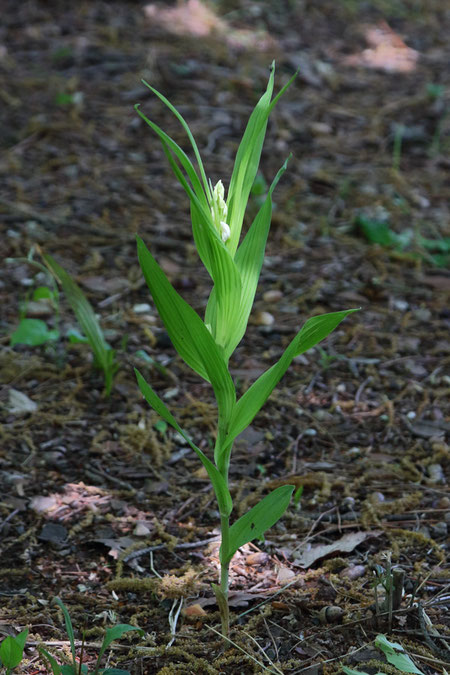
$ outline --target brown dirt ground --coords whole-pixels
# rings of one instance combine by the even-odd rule
[[[110,400],[102,397],[102,376],[92,368],[89,348],[62,339],[53,347],[8,346],[30,283],[44,283],[28,263],[4,264],[0,279],[1,308],[0,545],[0,635],[31,629],[20,673],[46,673],[36,647],[42,644],[64,661],[69,651],[62,616],[51,602],[57,594],[71,611],[78,647],[85,628],[85,663],[93,663],[104,628],[119,622],[140,625],[146,638],[123,637],[111,652],[110,664],[140,673],[325,673],[341,672],[340,663],[369,672],[398,673],[372,645],[378,632],[400,642],[423,673],[443,673],[448,664],[449,586],[449,414],[449,271],[438,250],[426,249],[420,236],[445,244],[448,235],[450,74],[449,15],[447,3],[429,0],[254,2],[239,0],[214,3],[229,29],[206,37],[174,35],[168,25],[145,19],[142,2],[40,2],[3,0],[0,39],[2,136],[0,212],[2,257],[24,257],[36,245],[55,256],[81,285],[101,318],[108,340],[117,350],[121,366]],[[241,392],[277,358],[307,316],[360,305],[363,311],[346,320],[325,344],[298,358],[252,426],[236,444],[231,469],[232,494],[240,514],[276,484],[305,486],[299,509],[293,505],[265,541],[243,548],[232,566],[233,646],[216,635],[219,617],[209,585],[217,575],[217,547],[207,542],[217,534],[218,516],[212,491],[195,457],[175,434],[154,428],[158,418],[141,400],[132,370],[137,365],[199,445],[208,450],[215,417],[212,395],[176,356],[157,317],[137,264],[134,235],[140,233],[179,290],[201,311],[210,288],[193,249],[186,198],[171,175],[157,139],[133,111],[134,102],[186,147],[179,125],[139,82],[144,77],[170,98],[190,123],[211,177],[226,180],[247,118],[266,84],[269,63],[276,58],[278,89],[300,65],[300,76],[273,113],[262,158],[262,172],[269,181],[291,151],[294,157],[276,192],[273,225],[251,325],[231,364]],[[363,31],[383,20],[420,56],[411,73],[368,68],[357,55],[367,48]],[[385,566],[390,554],[393,567],[404,569],[404,594],[392,619],[374,616],[374,564]],[[354,225],[360,214],[371,220],[388,219],[394,233],[413,233],[405,248],[368,243]],[[11,388],[22,392],[38,406],[33,413],[10,412]],[[63,331],[77,323],[63,299],[60,320]],[[270,312],[274,325],[262,325],[261,312]],[[280,291],[276,303],[263,294],[268,290]],[[134,310],[142,302],[151,305],[142,315]],[[160,366],[141,360],[142,349]],[[183,604],[172,634],[169,623]]]

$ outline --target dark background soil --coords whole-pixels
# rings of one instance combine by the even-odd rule
[[[109,662],[135,673],[260,673],[341,672],[340,663],[368,672],[397,672],[372,645],[379,632],[401,643],[423,673],[443,673],[448,661],[449,598],[449,406],[450,379],[448,238],[449,234],[450,17],[448,3],[424,0],[215,2],[210,5],[223,22],[208,35],[185,34],[203,24],[198,18],[163,13],[176,5],[160,3],[150,19],[141,2],[2,2],[0,28],[1,128],[0,247],[2,259],[51,253],[80,284],[98,314],[107,339],[117,351],[121,366],[110,399],[103,398],[101,373],[93,369],[89,348],[61,338],[54,346],[9,346],[29,290],[47,282],[24,260],[1,267],[0,410],[0,635],[31,629],[21,673],[46,673],[36,647],[42,643],[62,661],[70,654],[62,617],[51,600],[57,594],[70,610],[79,646],[86,629],[85,661],[93,664],[105,627],[129,622],[146,630],[144,639],[122,637]],[[208,628],[221,625],[209,584],[217,577],[217,546],[206,543],[217,534],[218,514],[210,485],[192,452],[175,433],[160,428],[157,415],[144,404],[132,371],[137,366],[195,440],[208,453],[214,426],[213,393],[176,357],[143,282],[136,255],[134,235],[139,233],[183,296],[202,312],[211,287],[193,248],[188,203],[169,168],[157,138],[132,109],[135,103],[188,151],[181,126],[139,80],[146,79],[174,103],[192,127],[211,181],[229,180],[237,146],[250,113],[266,85],[271,61],[276,60],[276,91],[300,68],[299,76],[271,115],[260,167],[268,183],[291,151],[294,155],[275,193],[276,204],[266,259],[248,332],[230,364],[241,392],[279,356],[308,315],[361,306],[323,345],[297,359],[249,430],[236,442],[230,477],[238,516],[273,487],[285,483],[303,487],[303,496],[261,542],[243,548],[232,565],[233,647]],[[405,571],[404,596],[392,620],[375,617],[373,564],[386,567],[388,557]],[[386,246],[368,241],[357,222],[384,223],[391,237]],[[371,67],[370,28],[392,45],[376,52],[378,67]],[[33,413],[10,410],[14,389],[35,403]],[[77,321],[62,297],[60,324],[63,333]],[[408,47],[419,54],[410,72],[396,71],[409,57]],[[55,313],[28,307],[54,327]],[[259,208],[257,195],[251,197],[249,217]],[[168,621],[182,608],[172,632]]]

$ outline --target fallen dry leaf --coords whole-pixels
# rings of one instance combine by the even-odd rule
[[[415,69],[419,54],[416,50],[409,48],[403,41],[398,34],[395,33],[386,22],[382,21],[378,25],[367,27],[365,31],[365,38],[367,42],[371,47],[358,54],[353,54],[345,59],[345,64],[356,66],[362,65],[368,68],[379,69],[388,72],[407,73],[411,72]]]
[[[377,537],[383,534],[381,530],[369,532],[354,532],[346,534],[342,538],[331,544],[322,544],[315,546],[308,544],[303,545],[294,552],[292,557],[294,558],[297,565],[303,568],[308,568],[318,561],[337,553],[348,553],[352,551],[365,540],[371,537]]]

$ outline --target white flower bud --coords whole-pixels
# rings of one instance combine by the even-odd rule
[[[221,231],[221,236],[222,240],[224,243],[229,239],[230,235],[230,229],[229,225],[225,222],[224,221],[220,221]]]
[[[225,200],[225,192],[223,184],[221,180],[219,180],[213,189],[210,181],[212,197],[211,202],[211,212],[212,220],[224,243],[230,238],[230,228],[226,221],[228,209]]]

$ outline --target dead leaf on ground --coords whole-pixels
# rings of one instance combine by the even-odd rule
[[[337,553],[350,553],[359,545],[369,538],[373,537],[377,537],[383,534],[381,530],[369,532],[354,532],[346,534],[342,538],[331,544],[320,544],[316,546],[312,546],[309,544],[305,544],[292,553],[292,557],[294,558],[297,565],[303,568],[308,568],[318,561]]]
[[[368,26],[365,31],[365,38],[370,47],[358,54],[354,54],[346,58],[344,62],[348,65],[357,66],[361,65],[370,68],[383,70],[390,73],[410,73],[415,69],[419,54],[416,50],[409,48],[397,33],[394,32],[386,22],[382,21],[376,26]]]

